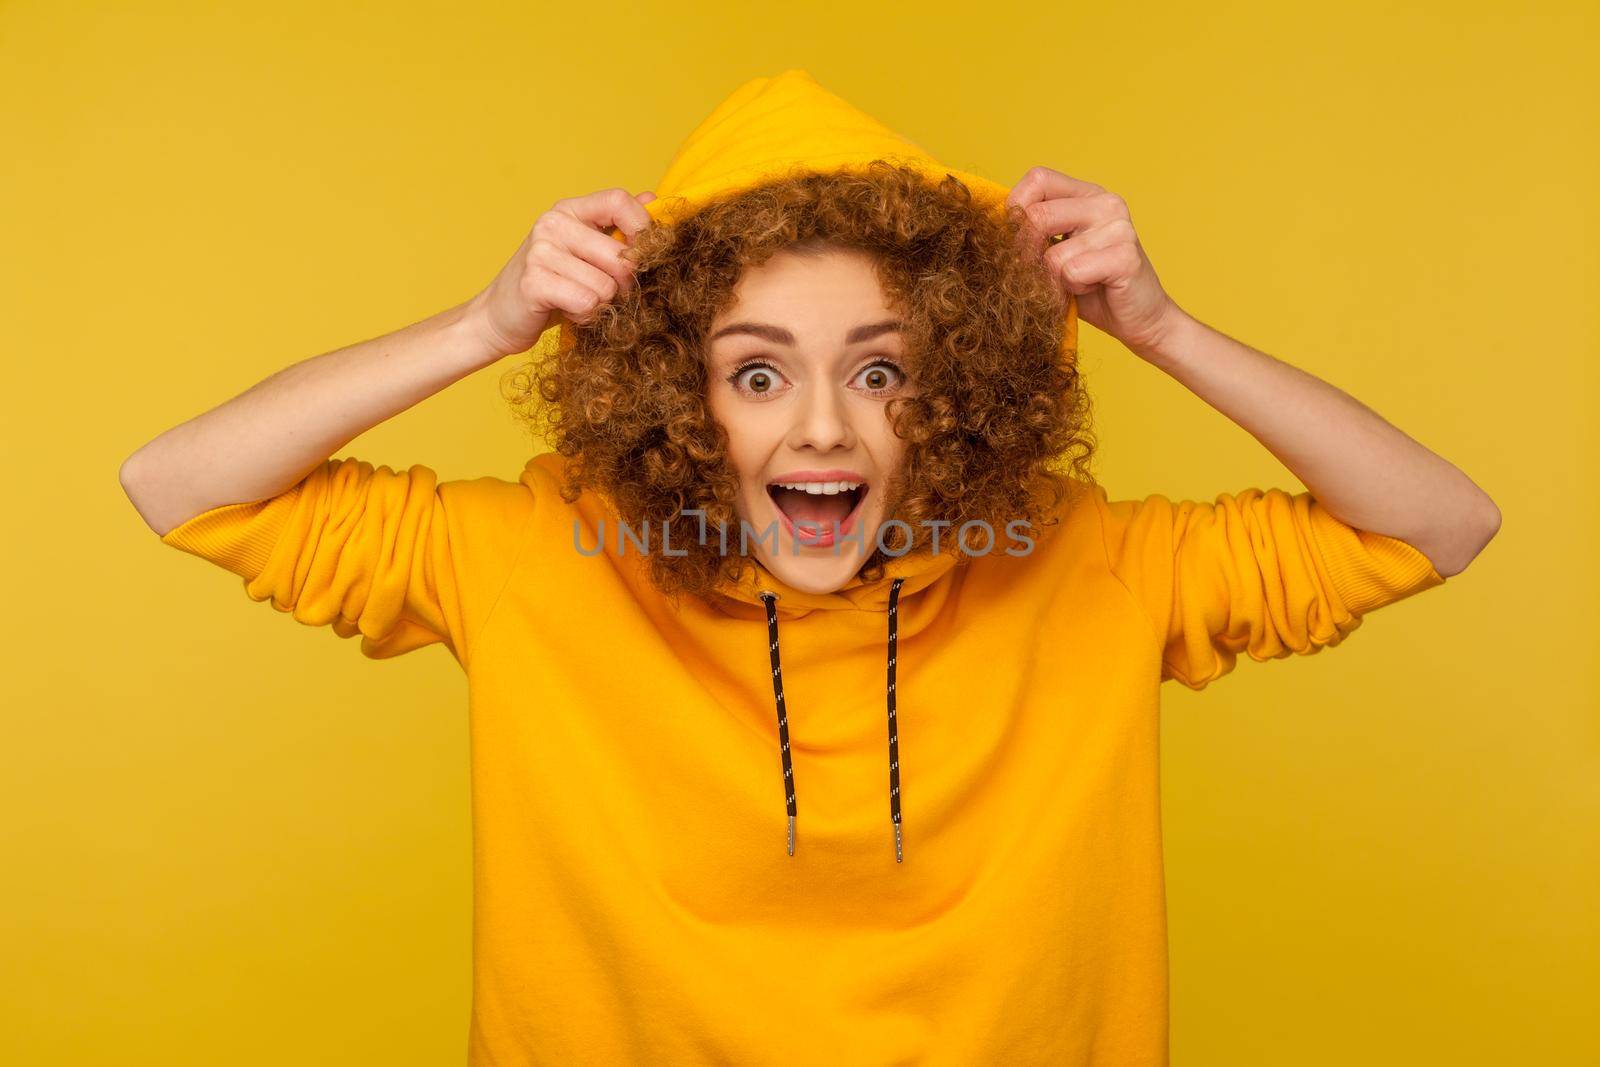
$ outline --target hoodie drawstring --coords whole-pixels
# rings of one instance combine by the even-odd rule
[[[889,792],[891,820],[894,828],[896,861],[903,862],[903,848],[896,711],[897,618],[899,593],[905,578],[894,578],[891,583],[887,617],[888,624],[887,663],[887,704],[889,759]],[[766,607],[770,659],[778,726],[781,760],[786,797],[788,829],[788,855],[794,855],[795,825],[797,810],[793,778],[786,707],[782,681],[776,606],[778,595],[762,589],[759,595]]]

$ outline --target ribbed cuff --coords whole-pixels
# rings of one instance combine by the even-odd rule
[[[280,495],[261,501],[223,505],[200,513],[161,537],[163,543],[210,561],[247,579],[253,579],[265,571],[275,545],[288,523],[304,485],[302,481]]]
[[[1408,543],[1393,537],[1351,527],[1315,503],[1310,510],[1312,532],[1335,590],[1349,612],[1359,615],[1444,583],[1446,579],[1439,575],[1428,556]]]

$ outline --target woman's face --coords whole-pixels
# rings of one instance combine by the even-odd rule
[[[890,476],[899,470],[905,444],[892,433],[884,406],[892,397],[912,394],[898,315],[887,304],[869,255],[853,250],[832,249],[816,254],[781,253],[740,277],[732,303],[712,322],[707,346],[709,407],[730,438],[730,457],[740,479],[738,514],[749,526],[746,545],[775,576],[798,589],[819,594],[840,589],[871,556],[885,512]],[[729,531],[728,552],[739,552],[738,533]]]

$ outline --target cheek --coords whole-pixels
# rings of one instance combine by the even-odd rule
[[[744,479],[756,477],[762,471],[772,447],[762,437],[762,424],[748,413],[732,409],[719,412],[713,404],[713,415],[727,434],[729,458],[736,472]]]
[[[886,415],[885,417],[871,422],[871,447],[875,457],[883,464],[890,467],[896,466],[904,454],[906,447],[905,441],[895,435]]]

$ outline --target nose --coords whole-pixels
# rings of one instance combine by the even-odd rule
[[[794,448],[811,448],[818,451],[826,451],[836,447],[850,447],[853,443],[853,429],[850,424],[844,398],[838,390],[821,385],[813,385],[802,390],[796,421],[790,432],[790,445]]]

